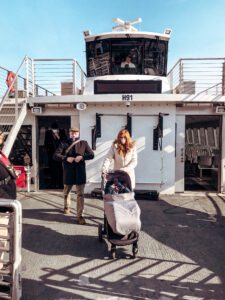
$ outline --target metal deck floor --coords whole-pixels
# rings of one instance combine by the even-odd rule
[[[23,300],[96,299],[158,299],[162,300],[183,299],[208,299],[225,300],[225,196],[213,194],[204,195],[192,194],[186,194],[171,196],[161,196],[159,201],[152,201],[142,200],[138,201],[141,209],[142,230],[140,234],[138,259],[131,259],[132,250],[131,246],[118,248],[117,253],[117,259],[111,260],[108,256],[108,241],[100,243],[97,236],[97,224],[103,221],[103,204],[102,200],[87,198],[85,202],[85,213],[87,224],[83,226],[75,224],[75,201],[72,202],[73,207],[71,215],[62,215],[62,195],[58,192],[44,192],[27,194],[20,192],[19,197],[23,207],[23,247],[22,254],[23,276]]]

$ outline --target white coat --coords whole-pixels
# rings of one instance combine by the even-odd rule
[[[120,155],[119,154],[117,148],[117,144],[113,143],[106,156],[104,160],[102,168],[102,172],[104,173],[108,172],[110,164],[111,164],[112,160],[114,160],[114,170],[122,170],[128,173],[130,177],[133,190],[135,187],[135,174],[134,169],[137,165],[137,154],[135,142],[133,145],[130,150],[126,155],[125,157]]]

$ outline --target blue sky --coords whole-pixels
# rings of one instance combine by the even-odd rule
[[[22,0],[0,0],[0,66],[16,71],[25,55],[35,58],[76,58],[84,68],[85,66],[85,46],[83,36],[83,30],[90,29],[93,34],[112,31],[112,26],[116,25],[113,21],[113,16],[127,21],[142,17],[142,22],[140,26],[142,31],[163,32],[165,27],[173,29],[169,47],[169,55],[168,70],[174,65],[179,58],[216,57],[225,57],[225,0],[219,0],[128,0]]]

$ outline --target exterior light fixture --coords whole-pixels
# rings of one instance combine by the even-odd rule
[[[216,113],[220,113],[224,114],[225,112],[225,106],[217,106],[216,109]]]
[[[85,103],[77,103],[76,105],[76,109],[79,110],[85,110],[87,106]]]
[[[36,106],[35,106],[31,108],[31,112],[34,114],[42,114],[42,107]]]
[[[171,35],[172,31],[171,29],[164,29],[164,34]]]
[[[85,30],[87,31],[83,31],[84,36],[86,37],[90,35],[91,35],[91,31],[89,30]]]

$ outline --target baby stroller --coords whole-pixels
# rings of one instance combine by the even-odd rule
[[[102,177],[102,191],[104,203],[104,224],[99,224],[98,229],[98,236],[100,243],[105,237],[111,244],[111,255],[113,259],[116,257],[116,246],[120,246],[133,245],[132,250],[133,254],[133,258],[136,258],[138,251],[138,244],[139,232],[141,227],[140,214],[140,209],[134,197],[134,193],[132,192],[131,181],[129,175],[123,171],[118,170],[114,171],[111,171]]]

